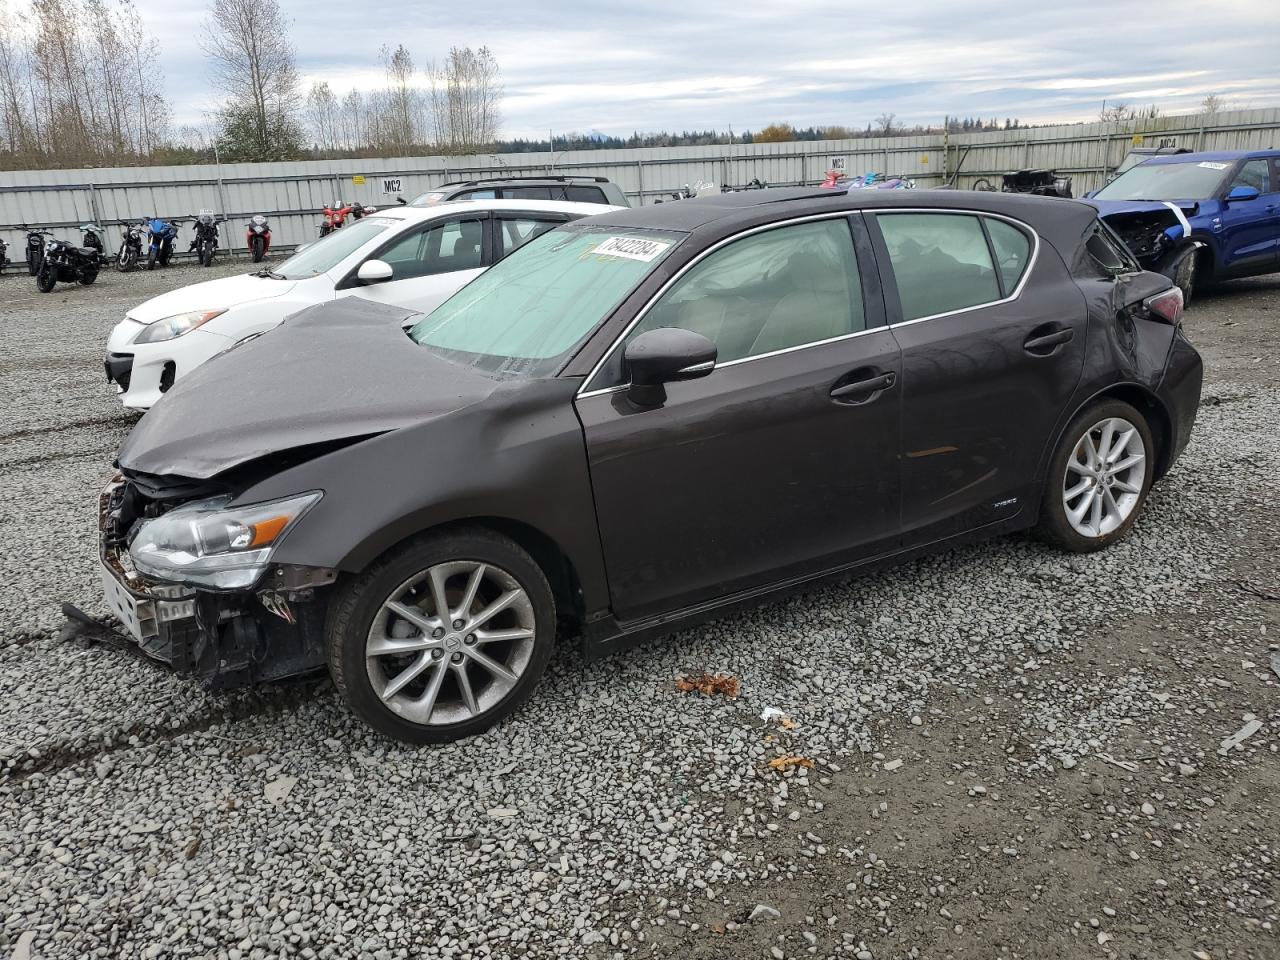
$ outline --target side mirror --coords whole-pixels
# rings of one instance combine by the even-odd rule
[[[407,205],[408,201],[401,196],[397,195],[395,199],[399,205]]]
[[[393,268],[385,262],[377,259],[371,259],[362,263],[357,272],[357,277],[363,284],[374,284],[391,280],[394,273]]]
[[[678,328],[659,328],[640,334],[625,347],[624,358],[630,376],[629,399],[639,407],[648,408],[661,406],[666,400],[665,383],[696,379],[707,375],[714,369],[717,356],[717,348],[713,342],[701,334]]]
[[[1260,191],[1255,187],[1244,185],[1238,185],[1231,189],[1226,198],[1227,202],[1238,201],[1244,201],[1257,199],[1260,195]]]

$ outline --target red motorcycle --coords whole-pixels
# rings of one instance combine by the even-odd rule
[[[246,224],[246,245],[251,253],[253,263],[262,262],[270,248],[271,238],[271,231],[267,218],[263,215],[254,215]]]
[[[354,205],[343,205],[340,200],[332,206],[324,206],[323,211],[324,221],[319,228],[320,237],[326,236],[333,231],[343,226],[348,215],[352,213]]]

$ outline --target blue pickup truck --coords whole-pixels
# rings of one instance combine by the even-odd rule
[[[1121,237],[1144,268],[1168,275],[1182,290],[1188,302],[1195,287],[1219,281],[1280,271],[1280,149],[1187,153],[1153,157],[1129,169],[1086,199],[1099,209],[1102,219]]]

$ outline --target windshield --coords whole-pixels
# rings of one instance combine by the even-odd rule
[[[402,224],[402,220],[387,218],[367,217],[350,225],[334,231],[285,261],[272,272],[283,279],[298,280],[315,276],[331,269],[360,247],[394,224]]]
[[[602,226],[573,225],[555,229],[529,242],[466,286],[410,330],[412,339],[455,361],[467,363],[499,375],[535,377],[553,374],[567,357],[624,298],[674,250],[687,234],[677,232]]]
[[[1214,161],[1169,163],[1142,162],[1128,170],[1093,196],[1098,200],[1148,200],[1152,201],[1209,199],[1216,193],[1231,167],[1231,163]]]
[[[432,191],[420,195],[414,198],[408,205],[414,207],[421,207],[430,206],[443,201],[446,197],[446,193],[441,191]]]

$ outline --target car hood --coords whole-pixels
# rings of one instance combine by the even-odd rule
[[[1171,223],[1178,223],[1182,219],[1189,220],[1198,215],[1203,202],[1192,200],[1164,201],[1121,201],[1090,198],[1084,201],[1098,209],[1101,218],[1109,222],[1118,217],[1122,219],[1129,215],[1156,214],[1169,217]]]
[[[184,376],[136,425],[120,449],[117,462],[122,469],[149,474],[207,479],[262,458],[303,448],[323,449],[445,416],[484,400],[501,382],[462,365],[446,361],[410,340],[401,326],[415,311],[346,298],[303,310],[268,333],[232,348]]]
[[[291,291],[298,282],[247,274],[240,276],[227,277],[194,284],[171,291],[151,299],[128,311],[126,316],[145,325],[187,311],[225,309],[249,302],[280,297]]]

